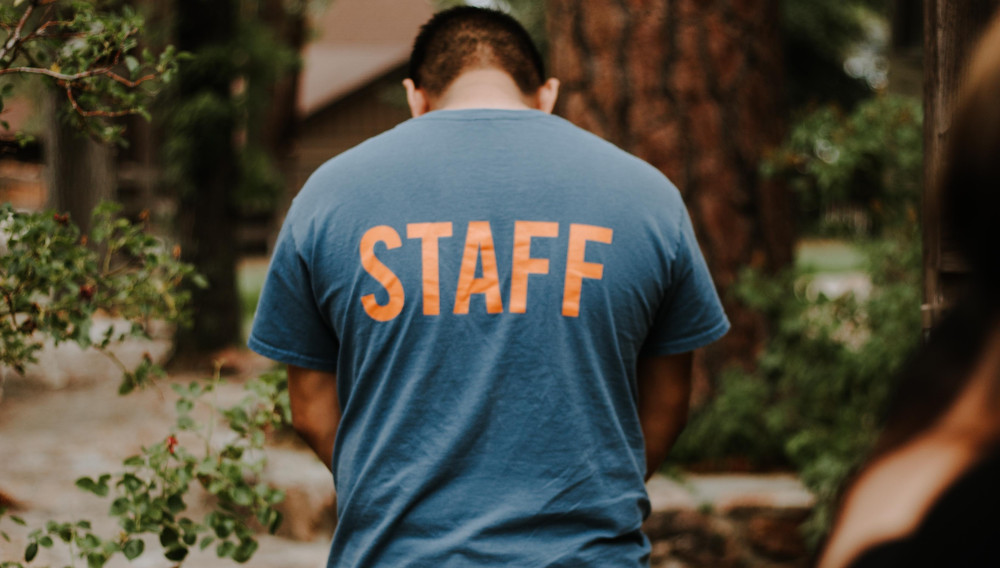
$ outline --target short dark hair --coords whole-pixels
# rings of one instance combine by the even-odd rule
[[[460,6],[439,12],[423,25],[414,42],[409,65],[409,76],[415,85],[433,96],[440,95],[463,72],[469,69],[495,67],[510,74],[523,94],[533,94],[545,81],[544,67],[541,55],[525,28],[513,17],[497,10],[468,6]]]

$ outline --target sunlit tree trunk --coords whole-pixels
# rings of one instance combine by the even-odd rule
[[[680,189],[690,210],[701,245],[734,326],[730,333],[708,351],[699,371],[713,373],[731,362],[750,367],[765,338],[764,318],[736,302],[729,294],[741,270],[748,267],[774,271],[792,261],[793,225],[787,194],[782,186],[762,180],[758,173],[759,159],[780,142],[783,130],[782,63],[777,0],[708,1],[694,0],[549,0],[548,19],[552,73],[563,82],[559,112],[572,121],[648,161],[666,174]]]

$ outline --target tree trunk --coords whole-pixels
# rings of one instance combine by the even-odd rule
[[[183,62],[178,74],[175,113],[195,115],[175,117],[184,127],[183,138],[178,141],[188,147],[181,153],[185,156],[178,205],[178,232],[182,250],[182,258],[191,263],[209,280],[208,288],[193,291],[193,327],[178,334],[177,343],[179,359],[192,359],[240,341],[240,308],[236,283],[236,246],[232,192],[238,185],[238,171],[234,135],[236,127],[236,113],[231,100],[231,90],[235,75],[234,66],[226,55],[236,32],[237,13],[235,0],[175,0],[176,43],[179,50],[193,53],[196,59]]]
[[[48,206],[61,212],[68,213],[84,234],[90,231],[92,209],[101,201],[113,198],[116,185],[114,148],[110,145],[96,141],[86,134],[66,124],[60,117],[59,109],[68,106],[65,93],[59,89],[46,94],[46,135],[43,147],[46,172]]]
[[[269,89],[270,104],[258,126],[251,124],[251,136],[255,136],[282,173],[286,176],[291,169],[290,156],[298,118],[296,106],[300,72],[299,65],[281,72]],[[302,52],[306,38],[306,24],[305,11],[293,12],[288,9],[286,0],[265,0],[261,8],[261,20],[265,21],[283,45],[298,54]],[[267,248],[270,252],[291,198],[283,187],[270,214]]]
[[[699,374],[711,376],[730,363],[751,368],[766,336],[763,317],[734,301],[729,291],[744,267],[773,271],[792,261],[793,223],[786,188],[760,179],[757,165],[768,149],[780,143],[782,134],[782,63],[777,0],[755,0],[704,2],[697,0],[550,0],[548,17],[552,74],[563,81],[559,112],[572,121],[631,152],[660,169],[680,188],[691,214],[704,253],[734,327],[726,337],[707,351]]]
[[[940,214],[940,196],[937,190],[937,181],[951,123],[957,92],[970,55],[979,37],[1000,4],[999,0],[968,0],[960,2],[940,0],[925,0],[924,46],[924,123],[925,179],[923,220],[924,232],[924,327],[925,331],[935,324],[949,304],[954,300],[967,276],[967,270],[959,258],[950,235],[950,227],[942,226]]]
[[[281,72],[273,84],[269,86],[270,101],[269,110],[263,118],[260,128],[260,138],[266,145],[268,152],[279,162],[286,157],[294,131],[299,72],[297,68]],[[299,13],[289,13],[285,0],[264,0],[261,10],[261,21],[266,22],[277,38],[287,47],[297,53],[301,52],[305,42],[306,26],[304,10]]]

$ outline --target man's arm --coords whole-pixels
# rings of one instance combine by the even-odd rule
[[[288,364],[289,393],[293,427],[326,466],[331,468],[333,446],[340,419],[340,408],[336,386],[336,374],[304,368]]]
[[[691,386],[692,352],[671,355],[650,357],[639,359],[637,367],[639,419],[644,436],[647,469],[646,476],[647,481],[661,465],[686,423],[687,419]]]

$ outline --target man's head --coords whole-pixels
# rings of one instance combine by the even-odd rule
[[[404,83],[414,116],[455,104],[454,95],[461,94],[460,107],[475,106],[477,99],[485,106],[503,105],[502,99],[520,99],[520,105],[551,112],[559,84],[553,79],[546,80],[542,58],[527,32],[513,17],[495,10],[463,6],[439,12],[423,26],[414,43],[409,66],[409,77]]]

